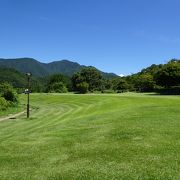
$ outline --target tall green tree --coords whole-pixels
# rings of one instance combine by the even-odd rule
[[[69,78],[61,74],[55,74],[50,76],[49,77],[47,81],[47,92],[55,92],[62,93],[67,92],[67,87],[70,83],[70,79],[67,79]]]
[[[92,92],[96,90],[101,90],[102,86],[102,76],[101,74],[96,68],[92,67],[87,67],[82,69],[78,72],[74,74],[72,78],[72,82],[74,89],[74,90],[78,91],[77,85],[85,82],[86,83],[88,84],[88,90]]]
[[[119,92],[123,92],[128,91],[130,86],[127,82],[125,78],[119,78],[121,77],[114,79],[112,81],[113,86],[113,90]]]
[[[166,64],[154,75],[154,79],[156,82],[156,84],[164,87],[179,86],[180,84],[180,60],[171,60],[170,62]]]
[[[151,74],[147,73],[143,74],[139,74],[137,75],[135,80],[134,85],[136,89],[137,90],[141,92],[152,92],[154,89],[155,83],[153,79],[153,76]]]

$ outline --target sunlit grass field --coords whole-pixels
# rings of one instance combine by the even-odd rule
[[[31,118],[26,119],[24,115],[12,120],[8,120],[0,122],[0,179],[34,180],[57,179],[103,179],[101,180],[119,179],[180,179],[180,96],[163,96],[126,93],[128,94],[104,95],[80,95],[66,94],[62,95],[52,94],[31,94]],[[20,100],[22,104],[26,104],[26,95],[21,95]]]

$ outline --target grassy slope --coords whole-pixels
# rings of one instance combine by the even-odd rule
[[[41,95],[35,94],[31,96],[31,101],[34,107],[31,118],[28,120],[23,117],[13,120],[0,122],[0,179],[79,179],[153,179],[180,179],[180,173],[179,169],[180,163],[180,97],[163,96],[125,95]],[[21,99],[24,100],[25,96],[23,94]]]

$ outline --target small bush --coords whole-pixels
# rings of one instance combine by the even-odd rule
[[[4,98],[4,99],[13,103],[16,103],[17,101],[17,96],[12,86],[6,83],[2,84],[0,84],[0,96]]]
[[[10,106],[10,103],[7,101],[2,97],[0,97],[0,111],[5,110]]]

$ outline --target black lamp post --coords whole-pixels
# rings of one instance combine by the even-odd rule
[[[28,87],[25,91],[25,92],[27,95],[27,118],[29,118],[29,110],[30,104],[29,106],[30,97],[29,99],[30,89],[30,77],[33,75],[30,73],[26,73],[27,78],[28,82]]]

